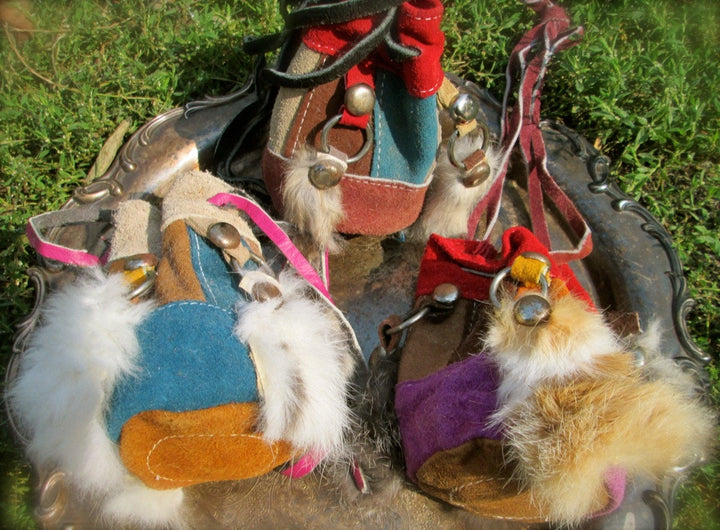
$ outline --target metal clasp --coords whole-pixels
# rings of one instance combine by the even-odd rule
[[[430,302],[412,313],[408,316],[399,324],[384,331],[388,335],[392,335],[401,332],[414,324],[426,316],[431,316],[437,318],[442,318],[452,312],[460,296],[460,291],[456,285],[449,283],[442,283],[435,288]]]

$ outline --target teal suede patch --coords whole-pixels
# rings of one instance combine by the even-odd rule
[[[411,96],[405,88],[402,80],[394,74],[379,69],[376,76],[376,101],[374,111],[374,129],[375,145],[371,173],[372,177],[420,185],[426,181],[435,159],[438,142],[438,122],[436,106],[436,95],[421,99]]]
[[[246,345],[237,340],[233,334],[235,314],[214,305],[196,301],[182,301],[165,305],[152,312],[136,331],[141,348],[138,373],[121,381],[114,390],[106,416],[107,430],[111,439],[118,441],[123,424],[137,413],[148,410],[164,410],[174,412],[198,410],[224,404],[258,401],[258,395],[255,370]]]
[[[240,276],[232,270],[224,259],[221,250],[208,242],[205,238],[201,237],[192,229],[188,228],[188,232],[190,243],[190,251],[193,268],[201,286],[207,302],[233,312],[237,303],[247,301],[246,293],[239,288]],[[257,268],[254,262],[250,261],[245,265],[248,271]]]

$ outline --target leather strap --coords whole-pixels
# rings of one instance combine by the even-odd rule
[[[26,233],[31,245],[42,257],[63,263],[83,267],[94,266],[102,264],[104,258],[92,254],[84,249],[75,249],[51,242],[43,237],[43,231],[48,229],[75,224],[84,224],[96,222],[111,222],[111,211],[92,206],[74,209],[70,208],[42,214],[30,218],[26,226]]]
[[[278,248],[299,273],[303,277],[324,296],[331,302],[332,298],[325,283],[317,272],[287,235],[263,209],[255,202],[240,195],[229,193],[220,193],[207,200],[212,204],[220,207],[230,204],[246,213],[251,219]]]
[[[569,28],[570,21],[562,8],[553,4],[550,0],[525,0],[526,4],[540,14],[540,22],[523,36],[512,52],[506,74],[506,88],[503,101],[503,120],[501,126],[502,143],[505,153],[499,174],[488,195],[477,205],[468,222],[468,237],[474,238],[483,212],[486,216],[486,230],[482,240],[488,237],[496,222],[500,206],[500,199],[511,153],[518,143],[528,165],[528,199],[533,230],[539,239],[550,251],[555,260],[562,263],[587,256],[592,249],[590,228],[572,202],[551,176],[547,167],[547,155],[540,127],[540,95],[545,73],[554,53],[575,45],[584,32],[583,28]],[[544,195],[549,199],[568,222],[578,241],[574,249],[553,251],[545,214]],[[517,100],[513,106],[509,103],[514,86],[511,80],[520,77]]]

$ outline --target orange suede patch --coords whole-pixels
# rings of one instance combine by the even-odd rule
[[[157,410],[145,411],[132,417],[123,427],[120,439],[120,455],[127,468],[149,487],[156,489],[173,489],[207,482],[244,479],[262,475],[291,459],[294,453],[289,443],[281,441],[269,444],[262,438],[262,434],[254,430],[257,414],[257,403],[233,403],[196,411],[172,412]]]

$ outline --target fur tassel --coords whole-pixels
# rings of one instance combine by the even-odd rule
[[[146,488],[128,474],[120,459],[116,446],[107,436],[104,423],[104,411],[113,388],[119,378],[133,373],[139,348],[134,329],[153,308],[149,303],[132,304],[127,298],[127,287],[119,275],[107,277],[99,270],[94,270],[87,275],[53,293],[48,299],[41,315],[39,324],[21,358],[19,372],[7,395],[11,409],[28,439],[27,454],[36,465],[52,469],[55,465],[66,472],[69,481],[82,495],[101,499],[103,517],[113,520],[117,517],[153,524],[175,521],[182,501],[182,491],[175,492],[171,502],[157,505],[154,500],[157,492]],[[134,500],[123,503],[132,490]],[[117,509],[124,503],[126,509]],[[138,502],[141,496],[146,502]]]
[[[304,282],[293,273],[283,272],[279,278],[282,295],[262,302],[253,302],[239,306],[238,324],[235,329],[236,336],[249,345],[255,362],[262,394],[259,427],[267,441],[285,439],[301,450],[315,449],[332,454],[342,453],[344,437],[351,421],[351,414],[347,401],[348,385],[355,364],[348,352],[339,325],[321,304],[312,300]]]
[[[665,363],[662,373],[656,370],[651,373],[635,366],[633,354],[623,350],[599,314],[591,311],[582,301],[566,296],[554,301],[549,323],[532,327],[517,325],[512,313],[513,300],[507,298],[494,316],[486,340],[488,350],[497,360],[501,376],[498,411],[494,421],[503,423],[508,460],[516,465],[515,474],[530,491],[535,502],[549,513],[551,520],[573,526],[602,508],[605,501],[605,474],[612,468],[621,468],[630,476],[643,475],[658,479],[673,472],[673,468],[690,464],[708,453],[713,443],[715,415],[679,388],[677,382],[665,380],[671,369]],[[639,342],[647,346],[659,343],[656,338]]]
[[[289,161],[282,191],[283,195],[284,219],[297,226],[300,231],[308,235],[319,247],[334,253],[340,250],[341,240],[335,230],[345,216],[342,201],[342,195],[340,184],[324,190],[317,189],[309,180],[308,175],[309,169],[318,162],[318,154],[307,147]]]
[[[427,192],[423,208],[419,218],[408,230],[408,238],[425,243],[431,234],[436,233],[444,237],[467,237],[468,220],[477,203],[488,193],[497,175],[502,153],[494,146],[488,147],[485,151],[486,158],[492,172],[489,178],[475,187],[466,187],[462,180],[465,172],[451,163],[448,156],[446,143],[438,151],[438,162],[434,171],[433,179]],[[458,140],[456,145],[459,150],[463,149],[463,145],[471,135],[466,135]],[[465,150],[471,152],[477,147],[465,146]]]

